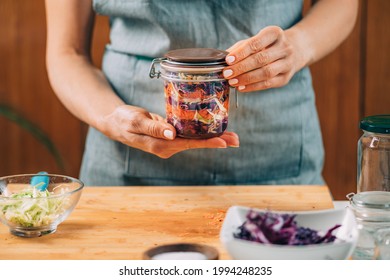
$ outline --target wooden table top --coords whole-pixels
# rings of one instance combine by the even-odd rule
[[[327,186],[232,186],[140,187],[110,187],[85,187],[80,200],[73,212],[58,228],[55,233],[36,238],[22,238],[11,235],[5,225],[0,224],[0,259],[37,259],[54,260],[68,259],[75,260],[80,259],[97,260],[133,260],[142,259],[143,252],[150,248],[160,245],[174,243],[199,243],[213,246],[219,251],[220,259],[230,259],[219,240],[219,233],[226,211],[230,206],[237,205],[264,209],[294,211],[319,210],[333,208],[331,195]]]

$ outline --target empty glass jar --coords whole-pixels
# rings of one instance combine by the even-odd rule
[[[373,259],[378,258],[378,249],[382,250],[382,258],[387,257],[386,249],[390,246],[388,243],[390,242],[387,233],[390,229],[390,192],[382,191],[368,191],[355,194],[353,193],[346,195],[350,202],[350,206],[354,213],[358,225],[359,233],[359,237],[357,245],[352,257],[354,259]],[[386,236],[384,233],[386,230]]]
[[[374,191],[390,191],[390,115],[378,115],[376,116],[370,116],[361,120],[360,127],[363,131],[363,134],[359,140],[358,145],[358,157],[357,180],[357,192]]]
[[[166,53],[163,58],[154,59],[150,69],[150,78],[157,78],[161,77],[164,81],[166,116],[167,121],[175,127],[178,136],[186,138],[209,138],[219,136],[226,130],[228,123],[229,99],[229,94],[230,88],[228,82],[223,76],[222,72],[223,68],[227,66],[225,59],[227,52],[221,50],[205,48],[194,48],[190,49],[183,49],[173,50]],[[155,64],[159,64],[160,70],[155,70]]]

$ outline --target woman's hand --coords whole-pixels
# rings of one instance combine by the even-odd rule
[[[239,147],[239,140],[237,134],[230,132],[225,132],[222,136],[208,139],[203,139],[199,140],[193,139],[187,139],[176,137],[176,133],[175,128],[164,120],[161,116],[150,113],[141,108],[128,105],[123,105],[118,107],[110,114],[101,120],[100,125],[103,133],[114,140],[121,142],[127,145],[156,155],[162,158],[168,158],[177,153],[185,150],[201,148],[214,148]]]
[[[224,69],[224,77],[228,79],[231,86],[238,87],[238,90],[245,92],[268,89],[269,88],[281,87],[287,84],[295,73],[305,65],[306,60],[298,46],[294,45],[289,33],[276,26],[270,26],[261,30],[257,35],[237,43],[228,49],[229,53],[226,58],[226,62],[230,65]]]
[[[284,86],[288,83],[294,74],[302,68],[319,60],[336,48],[350,33],[355,23],[358,10],[358,0],[321,0],[316,2],[302,20],[287,30],[283,30],[276,26],[270,26],[261,30],[257,35],[237,43],[228,49],[229,53],[226,60],[229,66],[224,69],[224,75],[232,86],[236,87],[241,91],[246,92]]]

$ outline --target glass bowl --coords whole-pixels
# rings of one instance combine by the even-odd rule
[[[49,174],[40,175],[36,174],[23,174],[10,176],[0,177],[0,219],[2,223],[9,227],[11,234],[22,237],[37,237],[55,232],[58,225],[66,219],[74,209],[80,198],[84,184],[79,180],[71,177],[59,175]]]

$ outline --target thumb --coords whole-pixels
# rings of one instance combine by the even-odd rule
[[[164,121],[160,121],[151,119],[144,119],[142,123],[143,128],[142,129],[143,133],[147,135],[151,136],[155,138],[160,138],[169,140],[173,140],[176,136],[176,132],[174,127]]]

